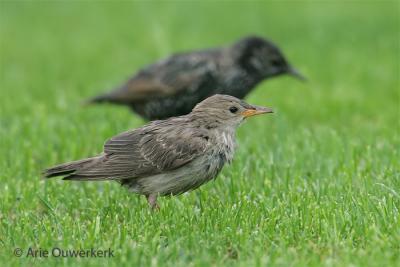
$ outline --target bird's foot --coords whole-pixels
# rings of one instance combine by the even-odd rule
[[[158,204],[157,203],[157,194],[151,194],[147,196],[146,196],[149,206],[154,210],[159,210],[160,208]]]

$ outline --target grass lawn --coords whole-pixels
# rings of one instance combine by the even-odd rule
[[[399,2],[356,2],[313,1],[301,2],[245,3],[155,2],[150,4],[126,2],[12,2],[0,1],[0,266],[60,266],[252,266],[400,266],[400,252],[399,57]],[[160,199],[161,212],[151,213],[144,198],[136,196],[113,182],[91,183],[65,182],[58,179],[43,181],[40,177],[41,170],[54,164],[98,154],[106,139],[122,131],[143,125],[143,121],[124,108],[112,106],[83,107],[82,100],[118,85],[141,67],[173,52],[214,46],[229,43],[247,34],[259,34],[275,41],[295,66],[309,78],[309,83],[301,83],[290,77],[283,77],[263,82],[248,98],[248,102],[273,107],[277,112],[273,115],[253,118],[240,128],[238,135],[239,147],[233,164],[225,167],[218,179],[193,192],[176,197]],[[114,258],[85,258],[25,257],[29,248],[51,251],[55,246],[64,249],[113,249]],[[22,248],[22,257],[13,256],[16,248]]]

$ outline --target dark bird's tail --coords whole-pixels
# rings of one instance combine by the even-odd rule
[[[102,94],[89,99],[84,103],[89,104],[108,103],[119,104],[124,104],[129,103],[130,97],[129,91],[127,91],[125,87],[122,87]]]
[[[107,103],[111,103],[115,102],[115,101],[111,95],[107,93],[105,94],[99,95],[91,98],[85,101],[85,104],[92,104]]]
[[[43,171],[44,178],[50,178],[58,176],[66,176],[62,179],[67,180],[79,180],[77,179],[86,180],[91,180],[91,176],[82,176],[78,174],[84,170],[90,169],[96,165],[101,161],[102,156],[95,157],[74,161],[58,165],[47,169]]]

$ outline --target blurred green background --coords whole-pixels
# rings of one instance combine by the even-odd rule
[[[199,2],[140,2],[120,1],[30,2],[0,1],[0,265],[114,266],[316,266],[398,266],[400,245],[399,114],[399,9],[399,1],[367,1]],[[147,207],[145,201],[113,183],[70,183],[54,180],[45,182],[40,179],[41,169],[60,162],[86,157],[101,152],[103,141],[121,131],[141,126],[144,122],[124,108],[112,106],[82,106],[83,100],[118,85],[140,68],[172,53],[228,44],[248,34],[257,34],[273,40],[285,53],[292,64],[308,77],[309,83],[301,83],[287,76],[265,81],[247,98],[249,102],[273,107],[278,113],[248,121],[238,132],[239,147],[233,164],[225,168],[218,179],[189,194],[160,200],[161,211],[153,214]],[[30,247],[50,250],[56,246],[66,249],[93,248],[115,250],[113,259],[38,258],[14,257],[13,252],[16,247],[26,250]]]

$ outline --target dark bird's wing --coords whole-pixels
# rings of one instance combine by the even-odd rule
[[[139,129],[125,132],[112,138],[105,143],[102,160],[85,168],[78,170],[65,178],[71,180],[77,179],[81,180],[120,179],[127,179],[154,175],[160,173],[178,168],[190,162],[204,153],[207,143],[202,134],[189,127],[177,127],[176,123],[171,123],[172,119],[165,121],[157,121]],[[173,120],[182,120],[182,118],[177,118]]]
[[[145,99],[163,97],[176,94],[185,90],[195,90],[201,86],[201,84],[210,82],[215,72],[216,64],[216,60],[219,54],[218,50],[208,50],[210,51],[195,52],[175,55],[157,63],[147,67],[139,72],[132,78],[127,81],[123,86],[109,93],[93,98],[91,102],[108,102],[123,103],[127,104]]]

